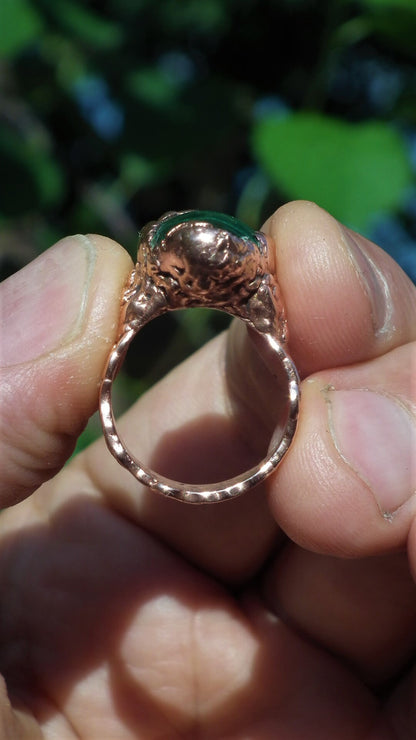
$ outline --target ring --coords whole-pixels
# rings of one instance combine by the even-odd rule
[[[236,497],[259,483],[275,470],[289,448],[296,430],[300,392],[299,378],[295,365],[285,349],[287,338],[287,322],[278,284],[274,274],[274,246],[270,236],[251,229],[234,217],[214,212],[190,210],[181,212],[169,212],[144,227],[140,233],[137,261],[123,293],[118,338],[108,356],[100,388],[99,407],[106,444],[114,457],[141,483],[166,496],[189,503],[212,503]],[[277,434],[273,435],[266,457],[256,466],[236,477],[216,483],[203,485],[181,483],[160,476],[137,460],[127,448],[118,433],[112,408],[112,385],[121,367],[130,344],[139,331],[151,320],[168,311],[191,307],[208,307],[221,310],[244,321],[267,356],[275,377],[284,377],[287,388],[286,409]]]

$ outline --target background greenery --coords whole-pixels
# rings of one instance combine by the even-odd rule
[[[0,0],[0,183],[0,274],[4,278],[68,232],[101,232],[119,241],[134,255],[139,227],[167,210],[190,208],[213,209],[232,213],[255,227],[278,205],[291,198],[314,199],[340,219],[382,244],[416,280],[416,0],[158,0]],[[141,349],[131,355],[119,394],[126,403],[170,366],[225,325],[221,314],[191,311],[168,316],[140,338],[149,358],[144,364]]]

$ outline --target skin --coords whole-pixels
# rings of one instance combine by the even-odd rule
[[[96,407],[100,373],[117,329],[118,298],[131,265],[123,249],[104,237],[92,237],[97,258],[81,333],[57,350],[2,370],[1,506],[0,559],[0,666],[5,682],[0,688],[0,736],[8,740],[119,740],[188,740],[321,740],[410,740],[416,733],[416,587],[416,497],[395,460],[371,459],[375,471],[389,471],[399,505],[385,517],[376,493],[338,451],[330,432],[331,389],[368,389],[394,395],[411,415],[416,394],[411,368],[415,361],[416,291],[399,267],[374,244],[359,242],[388,286],[391,331],[381,331],[378,310],[345,247],[346,234],[333,218],[313,204],[300,202],[281,207],[264,226],[276,241],[276,270],[288,313],[291,352],[304,381],[298,434],[280,468],[263,486],[234,501],[198,508],[163,499],[143,488],[113,460],[101,440],[63,467],[85,422]],[[219,480],[254,460],[273,426],[271,410],[280,402],[269,376],[256,357],[243,326],[239,322],[167,376],[122,418],[119,429],[135,450],[157,470],[180,480]],[[373,457],[380,453],[370,444],[352,452]],[[349,450],[360,443],[352,433]]]

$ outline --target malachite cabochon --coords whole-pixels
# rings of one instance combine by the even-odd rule
[[[150,245],[152,249],[162,242],[166,237],[171,229],[181,224],[198,223],[207,223],[215,227],[229,232],[238,238],[247,241],[258,243],[256,232],[235,217],[217,212],[213,211],[199,210],[192,210],[187,212],[175,214],[164,219],[160,222],[153,233],[150,241]]]

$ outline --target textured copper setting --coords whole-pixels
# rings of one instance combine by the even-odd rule
[[[106,442],[112,454],[137,480],[162,494],[190,503],[212,503],[238,496],[261,481],[277,467],[290,445],[296,429],[299,401],[299,378],[293,362],[285,350],[287,323],[278,285],[273,273],[274,250],[267,235],[252,230],[233,217],[206,211],[187,211],[167,214],[143,228],[140,235],[137,262],[123,294],[118,338],[108,357],[100,390],[100,413]],[[256,466],[234,478],[214,484],[194,485],[174,481],[164,478],[140,463],[124,445],[117,432],[111,401],[112,384],[122,364],[131,341],[140,329],[151,320],[167,311],[191,307],[208,307],[222,310],[241,319],[262,336],[268,350],[283,369],[287,380],[287,414],[280,438],[272,441],[267,457]]]

